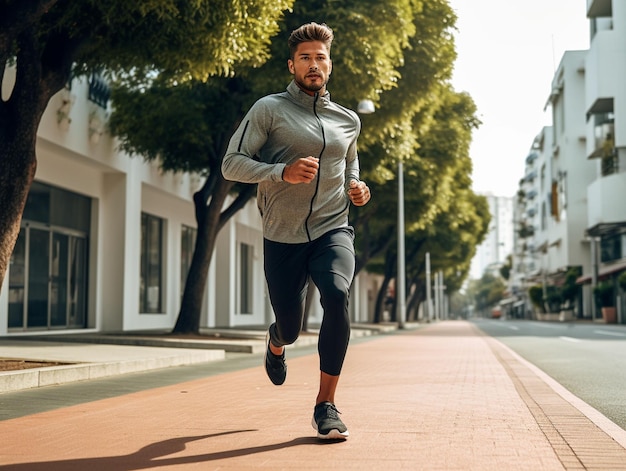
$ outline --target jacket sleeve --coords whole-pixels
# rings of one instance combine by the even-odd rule
[[[348,148],[346,156],[346,165],[345,180],[346,192],[349,188],[349,184],[350,180],[360,181],[360,168],[357,147],[357,142],[361,127],[360,121],[357,116],[356,120],[357,124],[355,136]]]
[[[258,160],[258,153],[266,142],[271,128],[272,120],[271,112],[264,100],[259,100],[252,106],[231,138],[221,166],[223,177],[228,180],[246,183],[258,183],[262,181],[282,181],[283,172],[286,165],[282,163],[270,164]]]

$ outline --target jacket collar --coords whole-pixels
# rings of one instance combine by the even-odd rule
[[[307,94],[292,80],[288,86],[287,91],[292,98],[296,101],[308,107],[312,107],[315,101],[315,97]],[[330,93],[327,89],[324,95],[320,95],[318,100],[318,104],[326,105],[330,100]]]

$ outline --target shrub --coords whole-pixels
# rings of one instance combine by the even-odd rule
[[[543,289],[541,285],[535,285],[530,287],[528,291],[530,300],[533,305],[543,313],[545,311],[543,301]]]
[[[593,291],[597,303],[601,307],[615,307],[615,297],[614,295],[613,282],[604,281],[597,284]]]
[[[561,289],[553,285],[546,286],[546,296],[544,302],[547,306],[548,312],[556,312],[560,311],[563,300]]]
[[[581,286],[576,284],[576,281],[581,272],[580,267],[570,267],[567,272],[564,283],[561,289],[561,294],[564,305],[565,303],[565,308],[572,308],[581,291]]]
[[[626,271],[624,271],[618,276],[617,280],[618,284],[622,290],[626,291]]]

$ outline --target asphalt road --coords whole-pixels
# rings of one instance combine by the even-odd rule
[[[575,395],[599,411],[626,431],[626,326],[576,322],[566,323],[541,322],[522,320],[507,320],[473,319],[474,324],[487,334],[499,340],[521,356],[542,370]]]

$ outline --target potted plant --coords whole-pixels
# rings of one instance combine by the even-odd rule
[[[544,303],[546,307],[546,311],[549,313],[558,313],[561,309],[563,301],[561,290],[556,286],[552,285],[548,285],[546,288],[546,294],[544,299]]]
[[[616,321],[615,296],[613,283],[609,281],[603,281],[598,283],[594,289],[594,293],[597,303],[601,308],[603,318],[606,323],[615,323]]]
[[[617,280],[618,284],[622,291],[626,291],[626,271],[624,271],[618,276]]]
[[[528,291],[529,298],[534,308],[533,310],[535,315],[535,319],[542,320],[543,315],[545,311],[543,303],[543,289],[541,285],[534,285],[529,288]]]

